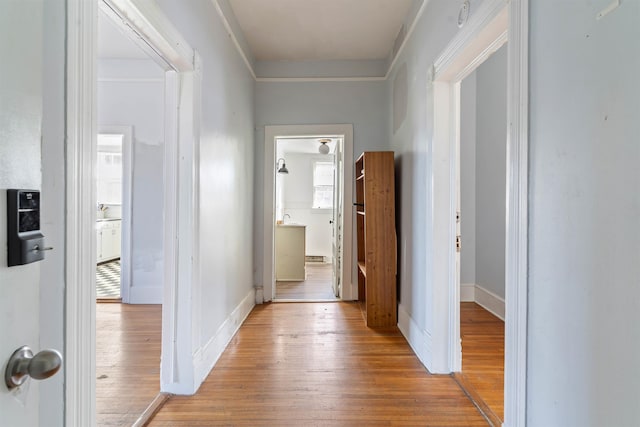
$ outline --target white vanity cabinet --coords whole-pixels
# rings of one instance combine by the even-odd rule
[[[289,224],[276,225],[275,245],[276,281],[304,281],[306,278],[305,263],[305,239],[306,227],[303,225]]]
[[[119,258],[121,253],[121,219],[101,219],[96,222],[96,234],[97,254],[96,258],[98,263]]]

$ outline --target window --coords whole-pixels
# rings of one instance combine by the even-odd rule
[[[123,135],[111,134],[99,134],[98,139],[97,162],[97,199],[98,203],[107,204],[122,204],[122,147]]]
[[[331,162],[316,161],[313,166],[313,209],[333,209],[334,173],[334,164]]]

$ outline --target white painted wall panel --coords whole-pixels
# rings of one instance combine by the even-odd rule
[[[637,81],[640,74],[640,2],[627,0],[601,20],[596,20],[597,13],[610,4],[608,0],[586,2],[530,1],[530,169],[529,314],[527,408],[527,426],[640,426],[637,389],[640,382],[640,211],[640,86]]]

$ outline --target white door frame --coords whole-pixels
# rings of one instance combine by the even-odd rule
[[[121,298],[123,303],[129,303],[131,279],[132,217],[132,194],[133,172],[133,130],[131,126],[120,126],[102,125],[98,127],[98,134],[122,135],[122,187],[121,216],[121,273],[120,278],[121,284],[120,288]]]
[[[434,301],[429,302],[445,309],[435,310],[435,341],[445,344],[446,350],[435,359],[439,369],[450,372],[461,371],[460,320],[460,293],[456,275],[456,237],[457,179],[458,173],[456,163],[460,124],[460,82],[508,40],[508,119],[507,156],[505,293],[506,297],[505,370],[505,426],[524,426],[526,421],[527,255],[528,231],[527,227],[528,175],[528,0],[485,0],[473,14],[469,20],[434,63],[428,78],[428,104],[432,106],[433,120],[433,190],[434,220],[432,226],[433,248],[447,248],[433,253]]]
[[[353,216],[351,206],[353,181],[353,126],[349,124],[327,124],[323,125],[297,125],[265,126],[264,184],[264,217],[263,230],[264,234],[263,249],[263,268],[262,289],[258,288],[256,294],[256,303],[261,303],[272,300],[275,290],[274,250],[275,246],[274,229],[275,222],[274,209],[275,203],[276,139],[282,137],[319,137],[338,136],[344,138],[343,163],[344,167],[343,184],[343,249],[341,291],[342,300],[352,300],[357,298],[357,289],[354,289],[352,277],[352,264]]]
[[[67,0],[67,41],[66,206],[66,254],[65,361],[65,426],[95,426],[95,192],[94,188],[96,137],[97,133],[96,96],[97,21],[99,1]],[[198,202],[197,159],[198,116],[197,111],[199,72],[197,56],[154,3],[137,0],[104,0],[126,22],[177,72],[167,72],[168,88],[174,99],[166,98],[176,120],[166,119],[169,127],[165,133],[165,143],[169,156],[165,156],[165,191],[173,196],[165,198],[165,270],[161,375],[161,389],[171,389],[176,383],[189,382],[190,378],[177,376],[190,346],[179,345],[192,337],[185,337],[180,326],[190,320],[190,312],[182,312],[175,301],[191,291],[192,281],[181,282],[181,288],[177,289],[178,280],[192,277],[192,268],[197,268],[197,260],[190,261],[197,244],[196,218]],[[181,236],[179,252],[177,238],[178,232]]]

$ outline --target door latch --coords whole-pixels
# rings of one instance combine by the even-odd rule
[[[458,235],[456,237],[456,252],[461,252],[461,237],[462,236]]]

